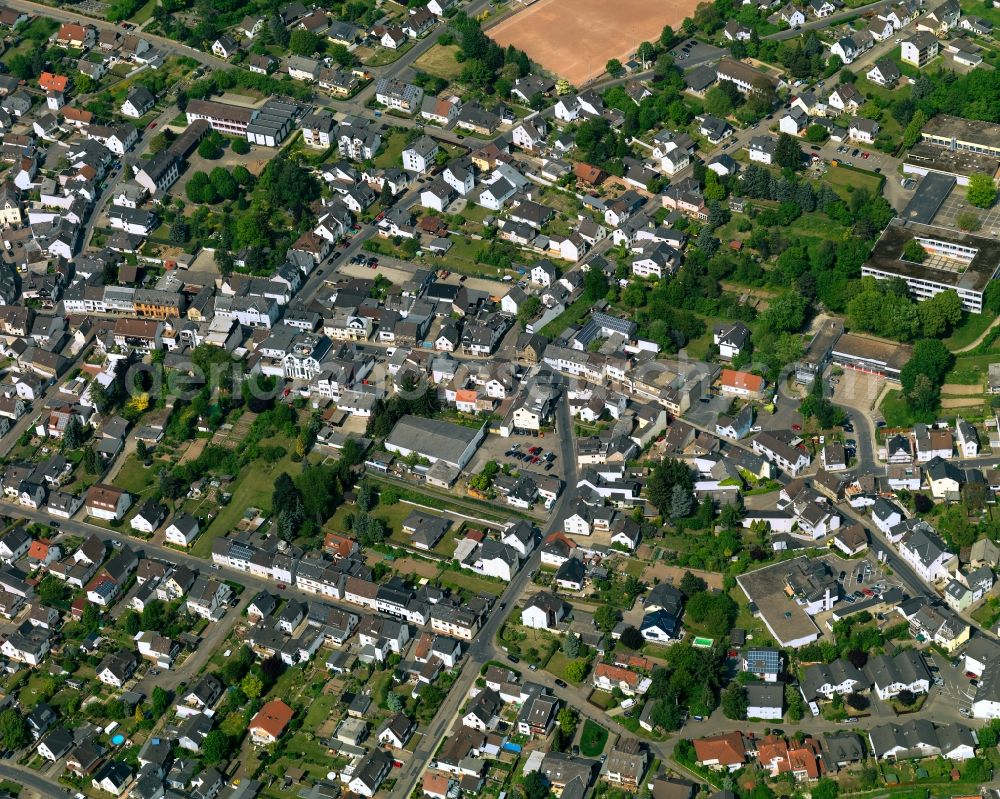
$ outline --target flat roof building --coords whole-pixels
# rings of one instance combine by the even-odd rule
[[[960,150],[991,155],[1000,158],[1000,125],[983,121],[938,114],[930,119],[924,126],[922,133],[923,141],[953,150]]]
[[[797,576],[802,578],[802,569],[808,561],[804,556],[792,560],[778,563],[738,576],[737,582],[751,603],[751,610],[761,618],[767,628],[782,647],[799,648],[817,640],[821,634],[807,611],[806,606],[800,604],[792,597],[797,590],[790,582],[794,583]]]
[[[880,279],[900,278],[906,281],[910,291],[918,301],[930,298],[943,291],[956,290],[965,311],[978,314],[982,312],[984,292],[1000,267],[1000,242],[971,234],[923,224],[905,224],[895,219],[885,230],[862,268],[862,276],[871,276]],[[918,242],[927,254],[921,263],[903,259],[904,247],[912,240]]]
[[[458,469],[465,468],[485,436],[486,425],[478,429],[439,420],[407,415],[399,420],[385,441],[385,448],[406,457],[413,453],[425,458],[433,464],[442,461],[448,465]]]
[[[844,331],[844,326],[842,321],[835,319],[828,319],[814,336],[802,358],[795,363],[796,373],[796,382],[803,384],[811,384],[817,375],[822,372],[831,353],[833,347]]]
[[[970,175],[979,172],[994,176],[1000,169],[1000,156],[963,149],[951,149],[937,146],[925,140],[916,144],[908,153],[903,164],[904,174],[932,177],[937,176],[950,179],[962,186],[968,185]],[[931,220],[915,219],[904,216],[908,221],[928,222]],[[923,188],[923,183],[917,193]]]
[[[956,176],[932,167],[926,163],[910,168],[908,160],[904,165],[904,171],[925,175],[910,201],[902,212],[901,217],[904,221],[925,224],[931,223],[957,182]],[[926,149],[941,153],[948,152],[922,144]]]
[[[832,351],[832,361],[838,365],[881,377],[898,382],[900,378],[900,371],[912,355],[912,346],[856,334],[846,333],[839,338]]]

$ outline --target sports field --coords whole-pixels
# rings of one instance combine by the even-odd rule
[[[615,57],[624,62],[642,41],[655,41],[666,24],[677,28],[686,16],[691,16],[699,0],[667,0],[660,2],[645,0],[539,0],[487,30],[487,35],[504,47],[510,44],[526,52],[530,58],[558,76],[565,78],[576,87],[580,87],[604,72],[607,61]]]

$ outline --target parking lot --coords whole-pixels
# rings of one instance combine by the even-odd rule
[[[881,172],[890,180],[898,165],[898,160],[887,154],[874,149],[872,145],[850,142],[838,143],[831,140],[819,146],[819,150],[813,150],[811,145],[802,149],[809,154],[817,153],[828,161],[835,159],[844,164],[875,172]]]
[[[506,465],[515,470],[527,471],[556,476],[560,476],[560,459],[557,452],[558,442],[557,437],[527,435],[516,435],[506,438],[491,435],[486,438],[474,457],[468,469],[470,475],[481,471],[487,462],[495,461],[501,468]],[[530,449],[540,450],[528,455]]]
[[[1000,205],[996,205],[990,209],[979,209],[969,204],[965,197],[965,188],[956,185],[944,202],[933,221],[933,225],[958,229],[957,218],[964,213],[973,212],[980,220],[981,228],[974,232],[978,235],[1000,237]]]
[[[828,384],[832,390],[832,399],[835,403],[848,406],[863,411],[870,410],[879,396],[886,381],[884,377],[861,372],[855,369],[845,368],[842,374],[829,379]]]
[[[693,39],[689,39],[680,43],[671,51],[671,55],[679,62],[682,69],[686,68],[694,64],[698,64],[717,59],[727,54],[725,50],[703,43]]]

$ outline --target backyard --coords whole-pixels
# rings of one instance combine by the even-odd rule
[[[583,756],[588,757],[597,757],[603,752],[609,736],[609,733],[607,729],[588,718],[585,722],[581,733],[580,742],[580,751]]]
[[[291,453],[294,449],[294,443],[286,441],[288,453],[274,463],[255,461],[247,465],[235,479],[230,488],[232,499],[228,504],[218,509],[218,514],[202,535],[191,546],[191,553],[197,557],[210,557],[213,538],[224,535],[234,528],[249,507],[258,507],[267,515],[271,509],[271,497],[275,480],[282,472],[297,472],[301,467],[293,467]]]

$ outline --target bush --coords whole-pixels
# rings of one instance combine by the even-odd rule
[[[231,145],[232,152],[236,154],[243,155],[249,153],[251,149],[249,142],[245,139],[234,139]]]

